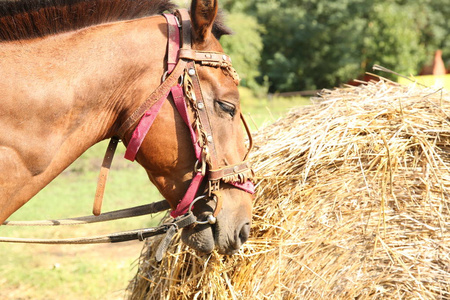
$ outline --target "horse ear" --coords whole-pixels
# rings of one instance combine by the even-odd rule
[[[218,12],[218,0],[193,0],[191,6],[191,15],[194,38],[197,42],[204,42],[211,33],[214,22]]]

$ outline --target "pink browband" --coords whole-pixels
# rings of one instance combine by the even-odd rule
[[[202,149],[199,144],[196,132],[192,128],[185,97],[184,91],[179,82],[168,90],[164,92],[154,105],[144,113],[132,135],[125,154],[125,158],[129,160],[134,161],[137,153],[144,139],[153,123],[165,100],[171,93],[175,105],[183,120],[189,128],[191,139],[195,152],[196,157],[199,163],[202,164]],[[168,63],[167,72],[162,80],[164,81],[166,76],[171,74],[175,68],[179,60],[179,54],[181,45],[179,23],[175,15],[171,14],[164,14],[168,24]],[[189,207],[194,200],[200,186],[203,181],[205,174],[200,171],[195,171],[197,172],[194,176],[187,191],[175,210],[171,211],[171,216],[175,218],[184,214],[188,211]],[[255,191],[253,183],[249,180],[243,183],[235,182],[229,182],[234,186],[247,192],[253,194]]]

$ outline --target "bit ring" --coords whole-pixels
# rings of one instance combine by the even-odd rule
[[[217,221],[216,217],[215,217],[211,214],[210,214],[206,217],[208,218],[204,221],[200,221],[196,220],[195,223],[200,225],[207,224],[215,224]],[[189,206],[188,211],[188,212],[192,212],[192,210],[194,203],[200,200],[207,198],[207,197],[205,194],[194,199]],[[214,197],[213,200],[217,202]]]

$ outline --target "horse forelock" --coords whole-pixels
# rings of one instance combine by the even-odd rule
[[[35,38],[74,30],[99,24],[123,20],[128,20],[160,14],[167,11],[173,11],[177,6],[169,0],[59,0],[17,0],[15,1],[0,1],[0,41],[8,41]]]

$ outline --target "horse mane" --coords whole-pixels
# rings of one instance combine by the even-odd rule
[[[161,14],[166,11],[172,11],[177,7],[169,0],[16,0],[0,1],[0,41],[9,41],[35,38],[74,30],[99,24],[123,20],[127,20],[154,15]]]

